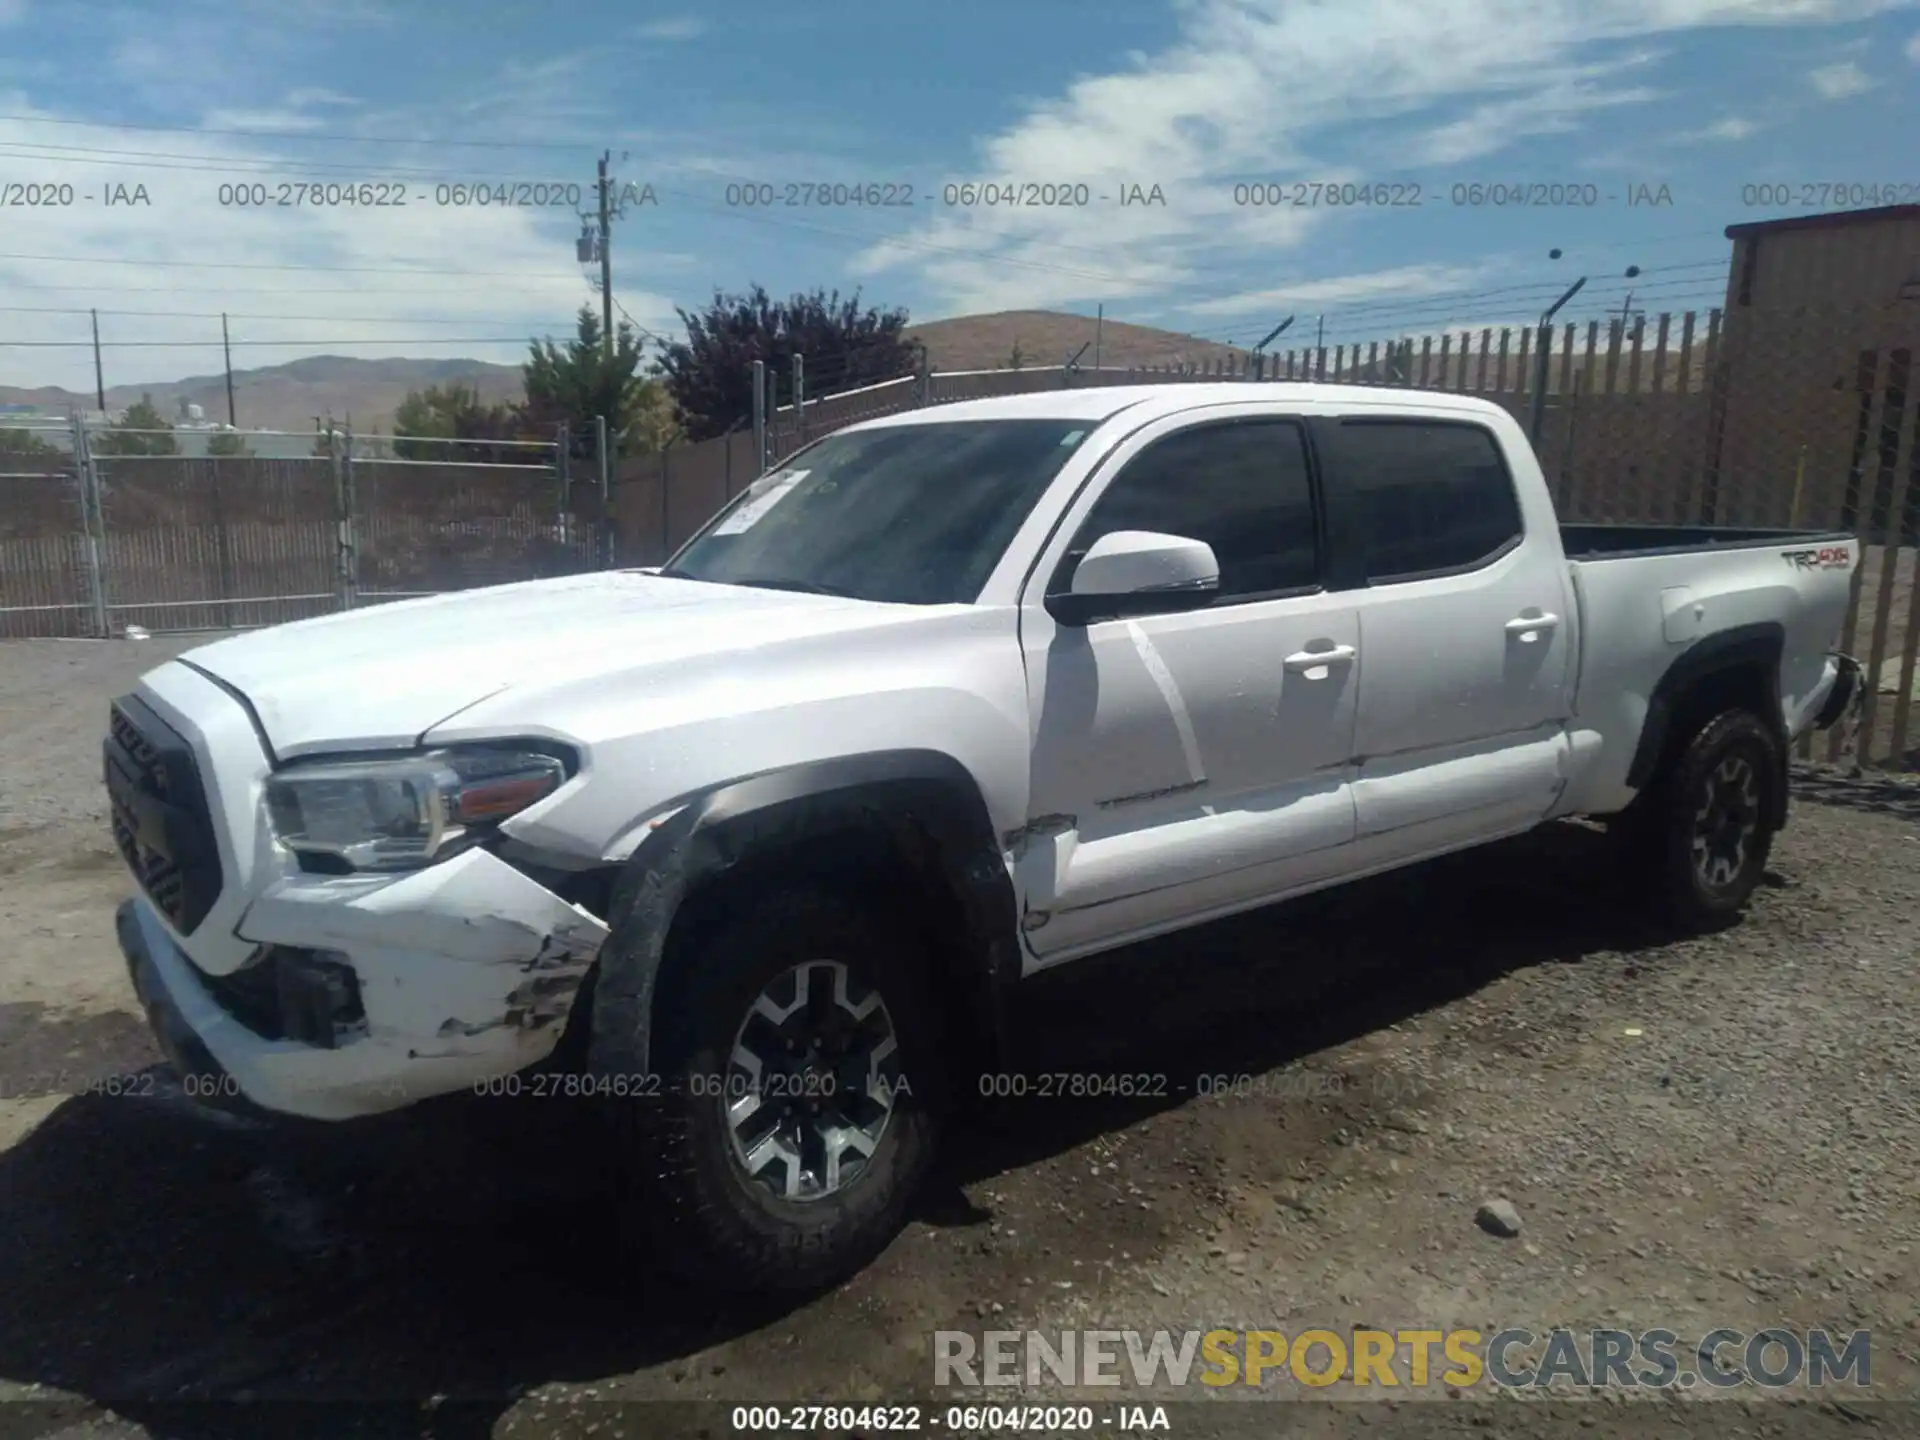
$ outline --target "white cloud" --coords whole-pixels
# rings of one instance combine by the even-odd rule
[[[294,133],[319,129],[323,123],[322,118],[292,108],[282,109],[218,109],[205,112],[201,123],[210,128]]]
[[[1809,73],[1808,81],[1823,99],[1838,100],[1854,96],[1873,88],[1876,82],[1857,64],[1850,60],[1817,68]]]
[[[1168,211],[995,208],[936,212],[913,238],[963,253],[917,253],[899,243],[881,243],[860,258],[869,269],[916,265],[951,309],[993,309],[1109,298],[1205,280],[1209,260],[1226,248],[1286,249],[1320,233],[1332,212],[1308,208],[1285,214],[1234,207],[1231,183],[1242,178],[1369,179],[1323,159],[1325,132],[1362,121],[1387,136],[1373,147],[1399,166],[1487,156],[1522,135],[1571,130],[1597,110],[1647,103],[1659,93],[1651,86],[1609,84],[1604,77],[1646,62],[1644,54],[1602,64],[1597,47],[1659,39],[1709,27],[1830,24],[1893,9],[1900,0],[1493,0],[1480,4],[1406,0],[1350,0],[1338,6],[1299,0],[1187,0],[1178,43],[1121,71],[1084,77],[977,146],[979,177],[1158,181],[1179,192]]]
[[[363,103],[360,99],[323,87],[302,87],[290,91],[285,98],[287,107],[297,110],[315,106],[353,107]]]
[[[1614,106],[1645,103],[1658,98],[1659,91],[1644,87],[1608,92],[1581,86],[1545,87],[1522,97],[1479,105],[1465,117],[1430,131],[1418,141],[1409,156],[1414,164],[1454,165],[1497,152],[1523,136],[1566,133],[1579,129],[1578,119],[1591,111]]]
[[[1920,65],[1920,33],[1916,33],[1909,41],[1905,48],[1906,57],[1917,65]]]
[[[0,0],[0,28],[5,28],[19,23],[25,19],[27,12],[27,0]]]
[[[1367,300],[1445,295],[1463,290],[1482,278],[1484,272],[1474,267],[1421,264],[1365,273],[1329,277],[1256,291],[1250,291],[1193,304],[1189,308],[1199,315],[1233,315],[1251,312],[1277,312],[1293,306],[1331,308]]]
[[[686,15],[646,22],[630,28],[627,33],[633,39],[648,42],[674,42],[691,40],[705,33],[707,29],[705,21],[696,16]]]
[[[1729,116],[1721,119],[1701,129],[1682,133],[1676,138],[1684,142],[1739,142],[1752,137],[1761,127],[1754,122],[1739,116]]]
[[[364,356],[470,356],[515,364],[530,334],[570,334],[573,314],[591,293],[573,256],[573,213],[435,205],[433,176],[447,169],[446,154],[426,138],[417,149],[386,145],[360,158],[330,146],[325,164],[307,165],[306,145],[192,133],[132,138],[124,131],[0,121],[0,153],[9,152],[8,179],[73,183],[77,200],[71,207],[18,212],[0,243],[0,293],[14,309],[3,316],[8,340],[49,343],[0,346],[0,384],[92,389],[87,309],[99,307],[108,385],[159,381],[220,369],[220,312],[230,312],[236,366],[274,365],[316,351]],[[404,179],[408,203],[399,207],[325,206],[242,208],[218,203],[221,184],[297,179],[319,184],[389,176]],[[664,294],[618,286],[617,300],[640,324],[660,331],[674,326],[673,301]],[[47,150],[50,134],[74,150],[155,149],[180,159],[95,163],[103,157],[26,159],[26,152]],[[625,274],[658,277],[668,266],[635,235],[617,255]],[[99,198],[107,182],[146,186],[150,205],[107,208]],[[5,113],[54,117],[12,97]],[[489,159],[488,169],[525,169],[526,161]],[[494,345],[436,343],[497,338]]]

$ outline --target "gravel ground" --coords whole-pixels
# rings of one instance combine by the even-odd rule
[[[1915,1016],[1920,787],[1890,779],[1807,771],[1769,882],[1740,926],[1677,944],[1653,931],[1611,877],[1602,836],[1575,825],[1078,966],[1036,982],[1017,1014],[1029,1073],[1111,1071],[1166,1077],[1154,1099],[998,1101],[971,1120],[912,1225],[877,1264],[838,1291],[791,1310],[730,1308],[606,1263],[607,1220],[584,1127],[551,1106],[455,1099],[352,1127],[266,1127],[210,1114],[179,1097],[135,1016],[111,934],[111,906],[128,889],[101,819],[96,747],[105,701],[188,641],[0,645],[0,921],[14,941],[0,988],[0,1393],[0,1435],[413,1434],[418,1415],[366,1405],[441,1398],[437,1434],[730,1434],[728,1403],[1079,1400],[1087,1391],[933,1391],[931,1333],[940,1329],[1371,1328],[1665,1326],[1690,1341],[1717,1326],[1870,1329],[1871,1388],[1748,1406],[1692,1396],[1447,1402],[1443,1388],[1363,1406],[1271,1376],[1262,1390],[1104,1392],[1102,1402],[1166,1399],[1173,1434],[1920,1434],[1920,1153],[1920,1028]],[[1483,1201],[1510,1203],[1520,1233],[1499,1239],[1474,1223]],[[1201,1094],[1212,1075],[1247,1076],[1238,1093]]]

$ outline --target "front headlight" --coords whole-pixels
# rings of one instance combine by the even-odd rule
[[[266,800],[273,830],[281,843],[297,853],[331,856],[357,870],[409,870],[429,864],[559,788],[567,769],[556,757],[534,751],[474,748],[434,752],[419,756],[360,762],[322,762],[281,771],[266,784]]]

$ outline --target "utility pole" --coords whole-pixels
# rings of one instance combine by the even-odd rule
[[[613,352],[612,296],[610,258],[610,183],[609,174],[610,152],[604,152],[598,163],[598,244],[600,264],[603,329],[603,345],[609,359]]]
[[[1101,363],[1101,344],[1104,316],[1104,304],[1100,303],[1097,308],[1096,323],[1096,331],[1094,341],[1094,370],[1098,373]]]
[[[92,321],[92,341],[96,375],[96,393],[97,407],[101,412],[105,412],[103,372],[102,365],[97,312],[94,308],[90,313]]]
[[[227,315],[222,312],[223,350],[225,369],[226,392],[229,415],[229,428],[237,428],[234,388]]]

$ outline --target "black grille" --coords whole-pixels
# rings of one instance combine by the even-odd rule
[[[113,835],[121,854],[149,899],[181,934],[190,934],[201,922],[219,894],[223,879],[201,778],[188,743],[137,697],[124,697],[112,705],[103,753]]]

